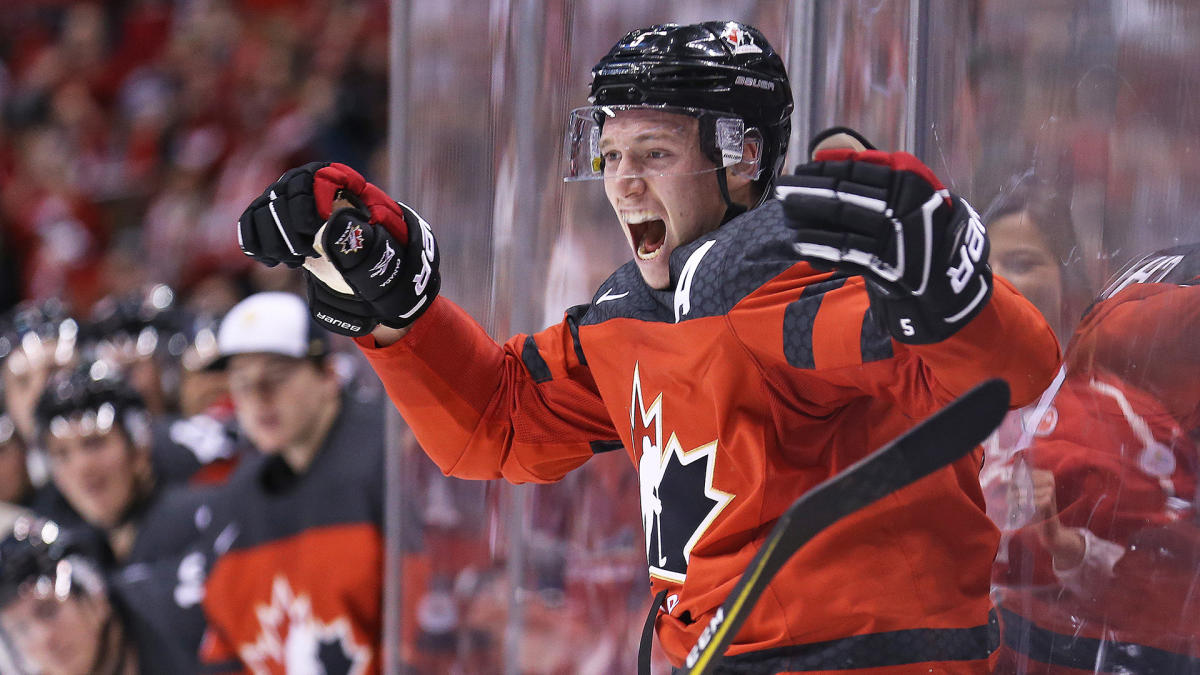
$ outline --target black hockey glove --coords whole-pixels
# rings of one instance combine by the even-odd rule
[[[391,225],[370,223],[367,214],[355,208],[345,208],[336,212],[320,232],[317,246],[338,276],[331,279],[319,264],[307,263],[307,269],[316,279],[310,283],[310,304],[318,321],[332,330],[352,335],[362,334],[354,326],[348,327],[338,322],[336,312],[353,315],[369,307],[368,317],[386,326],[400,328],[410,325],[428,308],[440,288],[439,255],[432,231],[428,224],[408,207],[399,204],[405,216],[402,221],[406,226],[403,241]],[[339,280],[349,287],[350,293],[338,293]],[[341,321],[352,324],[353,320],[343,317]]]
[[[818,151],[813,162],[797,167],[796,174],[780,178],[775,192],[788,222],[797,231],[795,249],[803,260],[864,276],[871,302],[896,340],[911,344],[928,344],[947,339],[985,307],[992,290],[992,274],[987,262],[989,244],[985,229],[975,210],[964,200],[949,193],[928,168],[911,154],[838,148]]]
[[[247,255],[271,267],[280,263],[306,270],[310,311],[316,320],[331,331],[355,337],[368,333],[379,323],[400,329],[412,323],[428,308],[440,287],[437,246],[428,224],[407,207],[396,202],[348,166],[340,164],[312,163],[287,171],[247,208],[239,220],[239,245]],[[336,200],[343,199],[357,207],[335,211]]]

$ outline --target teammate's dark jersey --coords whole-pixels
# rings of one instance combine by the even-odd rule
[[[219,467],[236,464],[232,434],[223,422],[208,414],[198,414],[190,417],[166,416],[156,421],[153,427],[152,460],[156,477],[164,484],[192,483],[209,484],[221,481],[193,480],[198,476],[207,476]]]
[[[109,577],[110,592],[124,615],[127,634],[136,644],[141,673],[176,673],[183,675],[199,671],[198,652],[205,625],[202,603],[206,573],[214,558],[214,547],[223,528],[208,519],[209,507],[197,500],[191,510],[181,506],[175,534],[164,532],[163,540],[152,542],[145,536],[139,536],[140,549],[134,553],[151,557],[136,559],[116,569]],[[176,549],[168,554],[166,548],[154,551],[159,545]],[[180,534],[190,531],[188,540]]]
[[[128,634],[136,644],[142,673],[197,673],[199,666],[198,651],[205,627],[202,603],[206,576],[223,538],[231,535],[228,520],[217,517],[213,504],[218,494],[212,489],[197,490],[180,486],[168,486],[158,492],[139,516],[137,536],[126,559],[109,574],[110,590],[125,616]]]
[[[381,609],[383,549],[382,539],[384,415],[378,399],[369,403],[343,396],[343,408],[307,471],[298,475],[277,455],[244,458],[223,490],[223,507],[233,513],[237,536],[217,560],[209,576],[204,603],[210,626],[200,653],[210,672],[380,672]],[[417,547],[407,542],[404,550],[413,551]]]
[[[49,481],[43,485],[32,490],[27,497],[21,504],[37,515],[53,521],[66,528],[82,528],[89,527],[82,518],[71,506],[62,493],[53,482]]]
[[[467,478],[554,482],[597,452],[624,447],[639,470],[646,549],[653,591],[668,590],[656,634],[675,662],[682,660],[780,515],[797,496],[867,454],[987,376],[1007,378],[1017,406],[1031,401],[1050,382],[1058,363],[1057,340],[1035,309],[1000,278],[988,307],[957,335],[937,345],[909,346],[894,342],[871,310],[862,279],[817,271],[796,258],[777,203],[769,202],[671,254],[671,291],[650,289],[631,261],[602,284],[590,304],[570,309],[562,323],[533,335],[518,335],[501,347],[449,300],[438,299],[400,342],[380,349],[367,337],[359,343],[426,451],[446,473]],[[777,575],[731,647],[732,663],[768,658],[813,670],[922,662],[921,672],[940,660],[939,672],[984,672],[990,650],[988,579],[998,535],[985,514],[978,479],[979,453],[841,521],[800,550]]]
[[[119,562],[115,560],[106,533],[82,522],[65,527],[75,545],[100,567],[107,581],[107,588],[125,629],[125,638],[132,642],[138,654],[139,672],[186,675],[197,672],[199,665],[197,654],[204,628],[204,617],[201,605],[206,573],[225,526],[213,517],[210,493],[177,486],[155,491],[137,511],[135,539],[128,554]]]

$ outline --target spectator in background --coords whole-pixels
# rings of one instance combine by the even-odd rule
[[[1005,559],[998,565],[996,596],[1001,610],[1009,669],[1019,672],[1072,673],[1076,672],[1191,673],[1200,671],[1200,590],[1196,583],[1200,562],[1200,360],[1194,343],[1200,320],[1200,244],[1162,250],[1137,260],[1112,282],[1083,319],[1066,351],[1064,383],[1038,409],[1039,418],[1032,444],[1021,452],[1012,485],[1009,520],[1014,525]]]
[[[210,627],[200,655],[211,672],[341,672],[380,673],[382,658],[383,472],[385,434],[382,396],[363,401],[344,391],[332,361],[328,335],[311,323],[305,301],[290,293],[258,293],[237,304],[221,322],[217,336],[221,367],[226,369],[238,422],[246,440],[262,454],[242,461],[222,492],[222,501],[239,533],[228,552],[218,558],[209,577],[204,604]],[[412,541],[405,542],[407,583],[423,588],[425,564]],[[415,633],[413,607],[408,606],[404,625]],[[416,593],[408,593],[405,600],[414,604]]]
[[[1082,253],[1077,244],[1074,226],[1071,216],[1068,196],[1059,194],[1051,187],[1031,176],[1024,176],[1015,185],[995,198],[984,214],[992,246],[991,263],[994,271],[1008,280],[1039,309],[1062,342],[1068,337],[1093,294],[1092,286],[1080,261]]]
[[[240,213],[234,209],[285,168],[319,154],[363,164],[381,145],[386,126],[386,98],[376,96],[388,80],[386,2],[375,0],[313,5],[210,2],[184,3],[151,0],[131,3],[17,3],[0,15],[0,225],[0,259],[20,260],[17,298],[63,298],[79,315],[87,315],[97,300],[140,278],[172,284],[186,296],[209,277],[241,273],[249,266],[227,234],[227,224]],[[0,279],[0,309],[15,301]],[[5,265],[6,276],[19,268]]]
[[[990,260],[994,272],[1012,283],[1041,313],[1062,344],[1068,338],[1093,295],[1093,287],[1080,260],[1082,253],[1077,243],[1068,200],[1047,183],[1027,172],[994,198],[985,213],[991,247]],[[984,443],[985,463],[980,475],[989,515],[1003,529],[1009,513],[1007,500],[1013,469],[1012,458],[1032,436],[1034,423],[1031,417],[1036,406],[1032,405],[1010,413],[997,431]],[[1006,556],[1006,540],[1002,538],[999,555],[1002,562]]]

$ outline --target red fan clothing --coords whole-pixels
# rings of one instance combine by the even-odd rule
[[[645,541],[652,591],[669,590],[657,622],[657,636],[674,662],[680,664],[781,513],[802,493],[887,442],[981,380],[997,375],[1010,381],[1016,406],[1029,402],[1048,384],[1058,364],[1057,340],[1035,309],[1001,279],[986,310],[955,336],[936,345],[913,347],[894,342],[869,307],[862,279],[818,271],[796,259],[778,202],[769,202],[671,254],[672,291],[647,287],[632,261],[603,283],[591,303],[569,309],[562,324],[499,345],[449,300],[438,299],[403,340],[379,349],[369,337],[358,342],[426,451],[447,475],[537,483],[557,480],[598,452],[624,447],[639,473]],[[732,665],[770,659],[785,670],[868,668],[859,672],[926,672],[933,662],[944,672],[986,672],[989,652],[989,573],[999,535],[986,516],[978,478],[980,455],[975,454],[833,525],[796,554],[771,583],[729,650]]]
[[[1068,377],[1043,418],[1040,436],[1020,456],[1030,469],[1053,472],[1055,505],[1062,525],[1083,535],[1086,547],[1082,562],[1068,569],[1056,569],[1034,526],[1015,532],[1008,548],[1007,564],[998,568],[999,594],[1005,621],[1005,640],[1031,672],[1109,671],[1136,672],[1194,672],[1200,669],[1200,586],[1196,584],[1200,560],[1200,512],[1197,508],[1200,453],[1195,434],[1200,387],[1200,363],[1195,350],[1194,331],[1200,327],[1200,285],[1135,284],[1093,308],[1072,339],[1067,358]]]

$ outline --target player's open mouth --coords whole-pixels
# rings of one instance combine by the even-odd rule
[[[666,228],[665,221],[650,214],[633,214],[626,217],[626,221],[636,253],[639,259],[646,261],[655,259],[661,252],[666,239]]]

